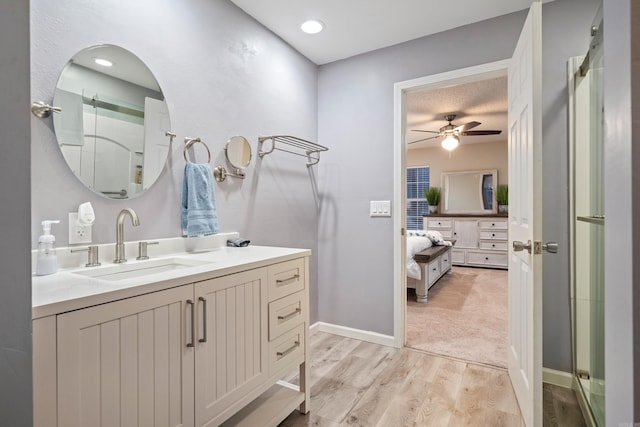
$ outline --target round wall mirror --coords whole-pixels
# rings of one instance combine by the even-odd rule
[[[171,141],[169,112],[164,96],[155,77],[144,63],[128,50],[112,45],[100,45],[84,49],[73,56],[65,66],[58,80],[54,96],[53,105],[63,110],[53,115],[54,127],[60,149],[68,165],[81,182],[98,194],[111,198],[132,198],[141,194],[155,182],[164,168],[168,156]]]
[[[226,158],[230,165],[239,170],[246,168],[250,163],[252,155],[251,147],[248,141],[243,136],[234,136],[227,142],[225,150]]]

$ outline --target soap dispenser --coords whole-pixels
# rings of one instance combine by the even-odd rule
[[[57,257],[54,245],[56,237],[51,234],[51,224],[56,224],[60,222],[59,220],[42,220],[43,234],[39,237],[38,244],[38,250],[36,268],[36,275],[40,276],[45,275],[52,274],[57,272]]]

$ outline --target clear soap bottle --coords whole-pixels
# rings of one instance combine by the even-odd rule
[[[51,233],[51,224],[56,224],[60,222],[59,220],[42,220],[43,234],[39,237],[38,244],[38,250],[36,266],[36,275],[40,276],[45,275],[52,274],[57,272],[57,256],[55,246],[55,237]]]

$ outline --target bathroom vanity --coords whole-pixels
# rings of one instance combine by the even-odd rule
[[[117,267],[109,263],[93,268],[64,269],[55,275],[33,278],[34,426],[148,425],[191,426],[244,425],[249,426],[275,426],[297,408],[304,413],[309,412],[309,353],[308,349],[309,309],[309,250],[251,246],[244,248],[221,247],[205,252],[167,254],[144,261],[132,261]],[[279,380],[297,369],[300,387]]]

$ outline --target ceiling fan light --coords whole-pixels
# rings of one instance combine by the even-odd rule
[[[459,144],[459,138],[455,135],[447,135],[441,144],[443,148],[449,151],[451,151],[456,148]]]

